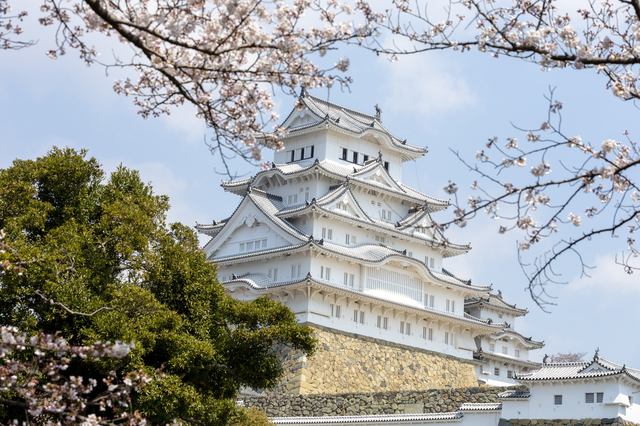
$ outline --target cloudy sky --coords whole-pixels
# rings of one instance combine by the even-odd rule
[[[605,88],[605,79],[592,72],[566,70],[543,72],[535,65],[504,58],[496,59],[474,52],[461,54],[456,52],[409,56],[394,63],[366,52],[344,50],[351,60],[349,74],[355,81],[348,91],[319,89],[311,93],[363,112],[374,113],[374,104],[381,105],[385,127],[412,144],[430,147],[425,159],[404,164],[403,182],[435,197],[450,198],[442,189],[450,179],[459,183],[463,197],[469,196],[468,186],[475,179],[449,150],[455,150],[472,163],[488,138],[520,135],[513,126],[536,128],[545,118],[548,105],[544,97],[554,87],[556,97],[564,103],[563,120],[566,132],[599,146],[601,141],[610,138],[621,140],[626,129],[633,137],[639,133],[638,109],[614,98]],[[38,44],[23,51],[0,51],[0,168],[7,168],[15,158],[28,159],[43,155],[53,146],[86,148],[109,172],[120,164],[140,171],[144,180],[152,183],[156,191],[170,196],[172,206],[168,219],[191,225],[227,217],[241,199],[220,189],[219,161],[209,153],[204,141],[211,135],[188,107],[175,110],[171,116],[147,121],[138,116],[131,99],[113,93],[112,86],[118,72],[85,67],[74,52],[53,62],[43,53],[52,47],[52,32],[27,24]],[[540,361],[545,353],[584,351],[589,359],[598,346],[602,355],[619,363],[640,367],[640,340],[635,337],[640,303],[640,287],[637,275],[627,275],[615,263],[615,257],[624,247],[624,239],[601,238],[580,252],[591,267],[588,277],[581,277],[575,259],[568,258],[560,280],[567,283],[549,289],[557,304],[544,314],[525,292],[526,281],[517,259],[515,234],[497,235],[497,222],[482,218],[471,222],[465,229],[451,229],[448,235],[453,242],[473,244],[470,254],[449,260],[444,266],[479,285],[492,284],[510,302],[529,309],[529,315],[515,323],[515,329],[547,344],[532,357]],[[295,100],[279,92],[275,93],[279,114],[286,117]],[[253,174],[258,170],[242,162],[235,165],[239,174]],[[449,212],[441,212],[434,218],[442,223],[451,217]]]

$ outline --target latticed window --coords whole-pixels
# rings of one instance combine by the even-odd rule
[[[562,405],[562,395],[554,395],[554,405]]]
[[[585,393],[585,403],[594,403],[595,399],[594,398],[594,393]]]
[[[367,273],[366,288],[374,290],[383,290],[392,293],[409,297],[417,301],[422,302],[422,283],[420,279],[392,271],[374,268],[367,268]]]

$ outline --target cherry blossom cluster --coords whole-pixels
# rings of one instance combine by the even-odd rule
[[[563,10],[564,3],[558,0],[541,1],[525,0],[476,0],[450,1],[445,18],[437,22],[421,12],[421,4],[412,10],[408,1],[396,0],[394,8],[390,8],[382,19],[373,18],[374,22],[411,41],[413,46],[405,50],[372,43],[369,48],[395,56],[431,50],[449,49],[466,51],[475,48],[497,57],[501,55],[515,57],[539,64],[543,70],[568,67],[576,69],[592,68],[608,77],[607,85],[615,96],[626,100],[640,98],[639,74],[634,70],[640,62],[640,4],[636,1],[617,1],[585,2],[584,8],[576,10]],[[468,32],[462,29],[476,26],[474,36],[468,37]]]
[[[29,41],[23,41],[18,38],[23,32],[22,28],[14,21],[21,22],[28,14],[24,11],[18,12],[14,14],[8,3],[8,0],[0,0],[0,49],[18,49],[32,45],[33,43]]]
[[[485,149],[475,155],[479,164],[472,165],[459,158],[472,170],[481,175],[488,184],[483,186],[474,181],[470,189],[478,194],[469,196],[465,206],[458,198],[458,185],[450,181],[444,190],[454,196],[454,218],[449,222],[464,227],[468,220],[483,211],[495,219],[501,219],[498,232],[503,233],[513,230],[520,230],[522,238],[518,246],[521,253],[529,250],[536,244],[562,230],[560,242],[538,260],[529,276],[531,287],[540,287],[552,280],[547,273],[553,263],[565,253],[575,253],[580,244],[600,234],[627,234],[625,255],[617,261],[630,273],[639,268],[636,258],[640,256],[632,235],[640,229],[640,190],[634,174],[640,164],[640,147],[624,132],[625,142],[609,139],[593,145],[583,141],[582,137],[567,135],[562,131],[560,113],[563,105],[550,99],[548,117],[539,128],[524,130],[527,142],[519,143],[517,137],[509,137],[503,146],[496,137],[489,139]],[[524,166],[527,160],[537,165],[530,168],[529,176],[510,168],[515,164]],[[540,305],[546,303],[538,292],[534,298]],[[591,223],[589,229],[581,229],[587,220],[597,220]],[[502,157],[502,160],[491,160],[491,156]],[[502,214],[498,215],[498,208],[502,206]],[[570,230],[576,228],[580,229],[577,233]]]
[[[3,400],[3,404],[25,409],[29,417],[38,418],[38,422],[47,425],[64,425],[81,424],[87,426],[113,424],[146,425],[146,421],[131,405],[131,393],[145,386],[150,380],[142,371],[131,372],[118,379],[115,372],[111,372],[99,383],[96,379],[65,375],[66,371],[74,358],[93,361],[106,357],[120,359],[126,357],[132,346],[121,342],[111,343],[97,342],[90,346],[73,346],[60,336],[40,333],[30,337],[13,327],[0,326],[0,391],[12,397]],[[16,352],[26,353],[21,355]]]
[[[172,107],[190,103],[214,133],[212,148],[229,150],[231,155],[239,155],[251,161],[261,162],[261,148],[282,149],[277,134],[264,137],[278,117],[273,108],[272,89],[278,87],[291,94],[299,86],[314,87],[331,86],[336,83],[348,84],[351,79],[335,74],[349,70],[349,58],[340,58],[332,65],[321,58],[339,42],[357,42],[373,35],[375,28],[362,18],[363,25],[354,24],[352,15],[360,12],[374,16],[363,2],[351,5],[333,0],[210,0],[44,0],[41,10],[44,14],[40,19],[42,25],[59,25],[57,47],[47,52],[53,59],[65,54],[69,48],[77,50],[87,65],[100,63],[97,50],[87,42],[89,32],[101,33],[130,46],[135,53],[129,58],[118,58],[113,62],[100,64],[133,69],[137,76],[117,80],[113,87],[117,93],[132,97],[142,117],[146,118],[170,113]],[[305,28],[301,25],[303,21],[318,24]],[[322,70],[314,61],[328,63]],[[0,8],[4,5],[13,0],[0,0]],[[0,17],[7,14],[0,9]]]

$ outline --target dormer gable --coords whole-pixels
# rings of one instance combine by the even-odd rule
[[[282,125],[282,127],[287,129],[296,128],[321,122],[324,119],[315,114],[308,108],[304,107],[303,109],[299,110],[295,110],[290,114]]]

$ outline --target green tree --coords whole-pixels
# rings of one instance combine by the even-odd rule
[[[121,166],[107,179],[96,158],[86,159],[86,151],[55,148],[38,160],[16,160],[10,168],[0,171],[0,228],[6,232],[6,248],[0,259],[11,263],[15,268],[0,275],[0,323],[17,327],[26,332],[60,333],[73,345],[88,345],[98,341],[132,342],[135,346],[124,359],[104,358],[96,362],[74,360],[67,371],[68,376],[91,377],[100,380],[113,370],[121,377],[128,372],[141,370],[155,379],[134,396],[134,406],[153,423],[164,424],[175,419],[202,424],[219,425],[241,421],[244,415],[233,399],[241,386],[272,388],[283,371],[272,348],[283,343],[311,355],[315,349],[310,328],[299,326],[292,312],[281,304],[265,298],[244,302],[231,299],[217,281],[215,266],[207,261],[192,230],[178,223],[167,225],[164,218],[169,206],[168,197],[155,195],[150,186],[141,181],[138,173]],[[14,414],[7,407],[0,415],[5,418]]]

